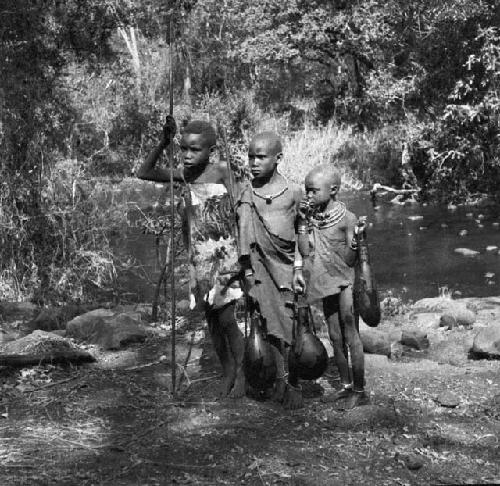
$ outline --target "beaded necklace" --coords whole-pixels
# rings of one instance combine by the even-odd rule
[[[287,186],[282,189],[282,190],[275,194],[271,195],[262,195],[257,192],[252,187],[252,191],[254,195],[266,201],[266,204],[271,204],[273,200],[279,197],[283,194],[288,190]]]
[[[346,212],[346,206],[343,202],[338,202],[338,204],[332,209],[326,212],[318,213],[311,217],[310,221],[313,226],[319,229],[327,228],[335,225],[345,216]]]

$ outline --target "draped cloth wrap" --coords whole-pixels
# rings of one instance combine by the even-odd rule
[[[237,208],[239,237],[239,259],[249,259],[253,268],[255,279],[255,284],[249,292],[249,296],[253,299],[266,322],[267,333],[290,344],[292,339],[292,309],[285,303],[292,300],[291,292],[295,246],[295,240],[288,240],[277,234],[276,228],[270,228],[254,203],[251,185],[248,183],[240,186],[236,204]],[[286,191],[283,197],[290,197],[290,191]],[[294,219],[283,223],[294,225]]]

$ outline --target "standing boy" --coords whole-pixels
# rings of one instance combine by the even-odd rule
[[[232,219],[229,192],[233,190],[227,164],[215,159],[216,143],[216,132],[209,123],[202,121],[191,121],[184,129],[180,143],[180,152],[183,169],[174,173],[174,181],[186,183],[183,212],[183,225],[185,241],[187,245],[190,275],[190,295],[192,307],[204,309],[213,344],[223,369],[223,380],[221,386],[221,396],[243,397],[245,391],[245,381],[242,366],[244,347],[243,336],[237,325],[235,317],[235,304],[242,294],[241,289],[234,285],[234,277],[238,272],[236,244],[232,232]],[[176,131],[175,119],[169,116],[165,125],[160,143],[150,154],[138,171],[138,178],[167,184],[170,180],[170,171],[156,165],[164,149],[171,143]]]
[[[344,408],[352,408],[367,402],[368,398],[364,390],[364,354],[353,310],[353,299],[354,265],[357,255],[357,241],[354,235],[361,229],[356,223],[356,218],[337,197],[341,182],[339,174],[329,165],[320,165],[309,171],[305,181],[306,199],[300,204],[298,231],[298,249],[304,260],[304,271],[298,263],[294,272],[294,289],[299,292],[305,291],[309,303],[321,300],[334,352],[334,359],[339,371],[342,388],[335,396],[335,400],[344,400]],[[352,365],[352,383],[350,377],[347,350],[344,344],[349,348]]]
[[[292,283],[295,248],[295,227],[298,209],[302,196],[300,188],[287,181],[277,170],[278,165],[282,158],[282,144],[280,138],[272,132],[263,132],[258,134],[251,140],[248,151],[250,170],[253,177],[251,183],[243,188],[237,203],[238,207],[240,242],[240,263],[245,276],[244,282],[245,290],[265,321],[268,339],[273,348],[277,363],[278,375],[275,387],[275,399],[283,402],[286,408],[293,409],[302,407],[302,394],[298,385],[298,378],[290,376],[287,384],[284,364],[285,346],[292,343],[292,311],[285,303],[292,300]]]

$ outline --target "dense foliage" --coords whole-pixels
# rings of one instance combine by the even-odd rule
[[[265,120],[288,133],[313,126],[344,127],[352,137],[338,144],[336,158],[369,184],[374,178],[397,185],[402,142],[407,142],[425,197],[454,203],[499,190],[500,4],[494,0],[362,0],[354,3],[343,0],[257,0],[249,3],[242,0],[118,0],[22,1],[4,0],[0,7],[0,61],[2,68],[0,135],[0,280],[6,288],[34,296],[60,298],[84,297],[93,283],[98,290],[109,284],[117,262],[108,247],[112,232],[122,221],[115,211],[106,216],[97,210],[93,191],[84,189],[88,177],[130,175],[153,143],[168,105],[169,48],[174,61],[175,113],[179,119],[207,115],[227,128],[232,141],[242,147],[249,134]],[[171,19],[174,42],[169,46],[168,26]]]

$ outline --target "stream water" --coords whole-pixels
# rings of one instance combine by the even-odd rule
[[[500,258],[499,249],[487,251],[488,246],[500,246],[500,208],[496,206],[460,206],[454,210],[434,205],[396,205],[381,201],[375,210],[368,193],[342,193],[341,198],[357,216],[366,215],[370,225],[367,231],[371,260],[382,298],[389,291],[406,301],[439,295],[439,287],[445,287],[463,297],[499,295],[500,269]],[[147,300],[151,298],[153,286],[159,271],[154,246],[154,236],[142,234],[139,228],[132,226],[126,229],[126,236],[120,243],[120,249],[135,258],[142,268],[134,277],[127,279],[127,290],[136,294],[139,299]],[[119,195],[133,205],[144,207],[156,201],[163,203],[167,193],[158,185],[151,184],[147,185],[139,184],[138,189]],[[455,248],[466,248],[480,252],[476,256],[468,257],[455,252]],[[460,236],[465,230],[468,234]]]

